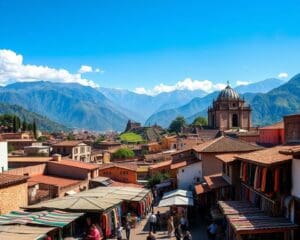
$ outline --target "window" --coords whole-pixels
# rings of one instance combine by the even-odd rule
[[[184,173],[184,169],[182,169],[182,173]]]
[[[226,164],[224,162],[222,165],[222,171],[225,175],[226,173]]]
[[[232,117],[232,127],[238,127],[239,123],[238,125],[238,115],[237,114],[233,114]]]

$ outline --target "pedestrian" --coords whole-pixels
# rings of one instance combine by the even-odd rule
[[[90,228],[89,229],[88,235],[83,239],[87,240],[100,240],[102,239],[100,233],[95,224],[91,224]]]
[[[175,229],[174,233],[176,238],[176,240],[181,240],[182,235],[180,223]]]
[[[150,214],[149,221],[150,227],[149,232],[157,233],[156,232],[156,228],[157,218],[153,211],[152,210],[151,216]]]
[[[120,224],[119,223],[116,230],[116,234],[117,240],[122,240],[122,228]]]
[[[183,240],[192,240],[192,236],[190,232],[188,231],[187,230],[184,236]]]
[[[180,219],[180,223],[182,232],[185,233],[187,230],[187,221],[185,217],[183,215]]]
[[[210,238],[210,239],[214,240],[215,239],[217,234],[218,226],[215,222],[213,222],[208,226],[207,230],[208,234]]]
[[[126,239],[129,240],[130,238],[130,233],[131,229],[130,222],[126,220],[125,227],[126,235]]]
[[[156,238],[154,234],[150,231],[148,237],[147,235],[147,239],[145,240],[156,240]]]
[[[168,237],[171,237],[172,233],[174,229],[174,225],[173,216],[170,215],[168,218],[167,223]]]
[[[161,218],[160,211],[157,211],[156,218],[156,230],[160,231],[161,229]]]

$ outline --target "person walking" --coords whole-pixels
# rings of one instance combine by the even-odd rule
[[[153,211],[149,218],[149,222],[150,226],[149,232],[151,232],[156,233],[156,229],[157,219],[156,215],[154,213]]]
[[[174,235],[175,233],[176,240],[181,240],[182,235],[181,231],[181,227],[180,224],[175,228]]]
[[[156,240],[156,238],[154,234],[150,231],[148,237],[147,235],[147,239],[145,240]]]
[[[130,240],[130,236],[131,228],[130,222],[126,220],[125,227],[126,235],[126,239],[129,240]]]
[[[117,240],[122,240],[122,228],[120,224],[119,223],[116,230],[116,234]]]
[[[161,218],[160,211],[157,211],[156,218],[156,229],[157,231],[161,231]]]
[[[190,232],[188,231],[187,230],[184,236],[183,240],[192,240],[192,236]]]
[[[167,223],[168,237],[171,237],[172,233],[174,229],[174,225],[173,216],[170,215],[168,218]]]

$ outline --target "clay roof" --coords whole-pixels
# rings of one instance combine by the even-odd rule
[[[240,154],[236,156],[238,159],[244,161],[261,165],[269,166],[270,165],[280,164],[287,161],[292,160],[293,156],[290,154],[292,147],[290,146],[285,146],[281,145],[283,146],[278,146],[262,150],[244,154]],[[287,153],[282,153],[285,152]]]
[[[27,181],[28,177],[21,176],[8,174],[2,173],[0,173],[0,188],[2,188],[10,186],[17,184],[23,183]]]
[[[75,140],[71,140],[73,141],[65,141],[59,142],[53,145],[53,146],[66,147],[74,147],[78,145],[79,144],[83,143],[83,141]]]
[[[53,157],[15,157],[9,156],[8,158],[8,162],[47,162],[53,159],[51,158]]]
[[[216,158],[223,162],[228,163],[234,162],[236,159],[236,155],[238,154],[234,153],[228,153],[226,154],[222,154],[216,155]]]
[[[97,169],[101,166],[97,164],[83,162],[69,159],[62,159],[59,161],[51,161],[51,163],[73,167],[89,170]]]
[[[223,179],[222,175],[218,174],[217,175],[213,175],[205,176],[204,178],[205,182],[195,185],[195,191],[197,195],[200,194],[208,192],[215,189],[229,186],[229,184]]]
[[[220,188],[224,187],[229,186],[229,185],[220,174],[218,174],[214,175],[204,176],[204,178],[209,188],[212,189]]]
[[[59,177],[47,175],[35,175],[37,176],[30,177],[28,181],[29,183],[34,182],[41,183],[58,186],[59,187],[65,187],[69,186],[74,185],[80,182],[80,181],[72,179]]]
[[[182,161],[177,163],[171,164],[171,169],[175,169],[180,168],[186,166],[187,166],[187,161]]]
[[[171,160],[167,161],[164,161],[154,164],[149,167],[151,169],[155,169],[163,167],[170,166],[172,162]]]
[[[281,121],[280,122],[270,125],[259,128],[260,129],[284,129],[284,123],[285,122]]]
[[[211,140],[208,141],[198,145],[193,148],[195,151],[203,153],[207,153],[236,152],[240,152],[253,151],[257,150],[262,149],[262,147],[255,145],[249,143],[244,141],[232,138],[225,136],[221,136],[221,137]]]
[[[135,171],[136,173],[137,169],[137,165],[132,163],[109,163],[105,164],[106,163],[99,165],[99,169],[102,170],[102,169],[106,169],[114,167],[126,169],[131,171]]]

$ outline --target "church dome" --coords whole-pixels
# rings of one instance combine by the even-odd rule
[[[217,98],[217,100],[239,100],[240,98],[239,94],[233,89],[228,85],[230,84],[228,84],[225,89],[222,90],[219,94]]]

